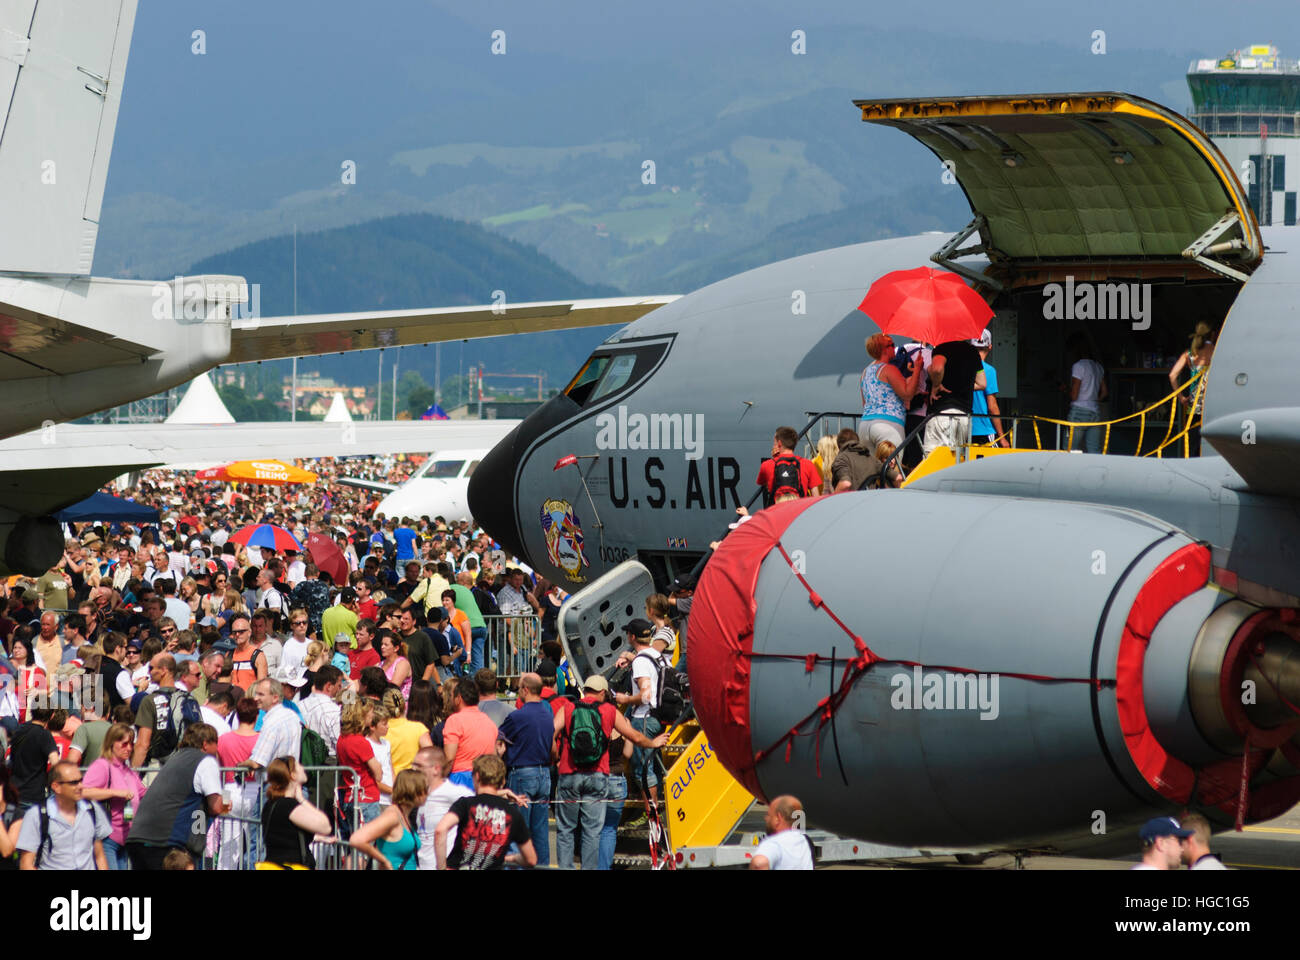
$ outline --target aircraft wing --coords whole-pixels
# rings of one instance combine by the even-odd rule
[[[393,493],[399,485],[380,481],[349,477],[344,477],[337,480],[340,484],[351,487],[379,493]]]
[[[185,424],[91,425],[60,424],[0,441],[0,498],[8,507],[33,515],[49,513],[80,500],[102,484],[122,473],[166,464],[265,458],[284,459],[402,453],[428,453],[437,449],[490,448],[518,424],[518,420],[450,420],[329,423],[244,423],[198,426]]]
[[[484,305],[427,309],[233,319],[228,363],[234,363],[515,334],[629,323],[651,311],[675,300],[677,296],[653,296]]]

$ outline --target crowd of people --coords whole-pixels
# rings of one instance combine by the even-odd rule
[[[677,642],[666,597],[649,597],[645,617],[627,623],[626,693],[596,675],[575,691],[556,638],[556,616],[566,594],[505,555],[467,520],[375,516],[375,494],[336,482],[344,468],[322,462],[314,486],[232,488],[153,471],[127,494],[160,510],[158,524],[94,523],[73,528],[60,561],[39,578],[12,578],[0,587],[0,741],[8,760],[0,769],[0,865],[50,868],[155,869],[200,866],[310,869],[324,841],[348,846],[350,863],[397,869],[482,869],[551,863],[548,817],[554,809],[558,866],[609,869],[630,772],[642,790],[656,790],[665,735],[654,717],[662,651],[671,657]],[[231,534],[256,523],[275,524],[304,543],[309,535],[330,537],[347,563],[346,581],[337,582],[305,552],[237,544]],[[538,629],[500,630],[518,647],[495,664],[486,662],[487,617],[530,621]],[[368,473],[398,482],[413,463],[369,463]],[[512,691],[497,672],[519,674]]]

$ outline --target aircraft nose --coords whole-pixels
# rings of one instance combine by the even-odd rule
[[[539,564],[526,553],[519,518],[520,510],[525,514],[525,521],[540,510],[541,500],[535,500],[530,513],[527,499],[529,491],[519,489],[534,442],[579,413],[582,409],[568,397],[562,394],[549,400],[528,417],[489,452],[476,469],[470,479],[467,492],[470,510],[475,520],[508,551],[534,568]]]
[[[470,511],[476,523],[483,527],[504,549],[533,566],[531,560],[526,557],[516,519],[516,449],[526,449],[529,441],[518,443],[528,420],[513,430],[486,455],[470,477],[467,490]]]

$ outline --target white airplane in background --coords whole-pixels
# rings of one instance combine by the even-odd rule
[[[339,482],[345,485],[387,494],[376,507],[376,513],[388,518],[402,518],[441,517],[449,521],[471,518],[467,493],[470,477],[495,443],[480,448],[460,450],[441,450],[431,454],[412,476],[400,485],[351,477],[341,478]],[[483,425],[501,424],[500,440],[523,421],[483,421]]]
[[[601,299],[267,318],[246,315],[240,308],[250,300],[244,277],[195,275],[164,282],[99,278],[89,276],[138,0],[5,0],[0,10],[0,183],[0,439],[0,506],[0,570],[35,573],[49,568],[63,549],[61,531],[49,514],[82,499],[117,474],[154,465],[216,459],[285,458],[424,451],[438,447],[489,447],[499,439],[504,422],[418,423],[167,425],[74,426],[65,422],[175,387],[222,363],[236,363],[550,330],[629,323],[673,297]]]

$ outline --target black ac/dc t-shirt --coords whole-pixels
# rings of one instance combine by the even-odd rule
[[[14,785],[21,803],[41,803],[46,796],[47,782],[47,765],[50,754],[58,751],[55,741],[47,729],[36,724],[27,723],[19,727],[12,740],[10,762]]]
[[[942,356],[946,359],[941,383],[942,389],[938,400],[931,405],[930,413],[942,412],[947,409],[958,408],[969,414],[972,410],[975,377],[984,369],[978,349],[966,340],[944,342],[934,348],[932,356]]]
[[[479,794],[472,797],[462,797],[450,806],[450,812],[455,813],[459,819],[455,844],[448,854],[447,863],[452,870],[502,870],[511,843],[521,846],[532,839],[525,820],[515,805],[504,798],[493,794]]]

